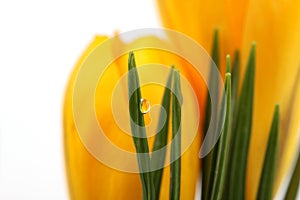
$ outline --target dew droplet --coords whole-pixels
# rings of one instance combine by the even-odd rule
[[[151,105],[149,100],[141,98],[140,103],[140,110],[142,114],[145,114],[149,112],[151,108]]]

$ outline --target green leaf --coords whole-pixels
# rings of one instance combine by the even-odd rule
[[[287,200],[296,199],[297,193],[299,187],[300,179],[300,153],[299,151],[297,162],[293,172],[292,177],[289,184],[285,197],[285,200]]]
[[[216,157],[216,165],[215,170],[213,174],[213,180],[211,197],[210,199],[214,200],[221,199],[222,197],[223,190],[226,172],[226,167],[228,155],[229,141],[228,139],[230,123],[231,113],[231,75],[230,73],[226,73],[225,80],[226,102],[226,109],[225,122],[218,144],[219,145]],[[224,108],[221,108],[221,113],[224,112]],[[227,66],[230,66],[230,62],[227,62]],[[223,94],[223,102],[224,100],[225,94]],[[229,61],[229,58],[227,58],[227,61]]]
[[[136,69],[136,65],[134,55],[131,51],[129,54],[128,67],[129,72],[128,75],[128,83],[129,105],[129,111],[131,119],[130,122],[133,140],[134,142],[137,154],[137,158],[140,172],[140,176],[142,184],[143,192],[143,199],[152,200],[155,198],[155,191],[154,186],[151,175],[150,164],[150,159],[149,152],[148,143],[145,130],[144,118],[139,106],[141,98],[142,98],[141,94],[138,74]],[[132,90],[133,92],[131,96]]]
[[[246,169],[248,157],[248,151],[250,139],[252,124],[253,107],[254,89],[255,63],[255,44],[253,43],[250,54],[246,71],[244,78],[241,92],[238,104],[237,116],[235,126],[233,129],[232,136],[234,141],[233,145],[232,158],[230,166],[229,183],[229,189],[228,198],[231,200],[239,200],[245,198],[245,185]]]
[[[216,166],[217,168],[217,158],[219,150],[220,144],[220,138],[218,138],[218,140],[213,149],[212,150],[211,155],[212,153],[210,171],[209,184],[207,196],[208,199],[211,199],[213,195],[213,188],[215,176],[216,170],[217,172]],[[225,90],[223,95],[222,93],[222,104],[220,105],[220,109],[219,109],[217,126],[214,127],[216,136],[217,135],[221,135],[222,131],[224,127],[224,118],[226,109],[225,100]],[[226,57],[226,72],[230,73],[230,57],[228,54]]]
[[[226,82],[226,77],[227,73],[231,73],[231,68],[230,59],[230,55],[228,55],[230,54],[226,55],[226,69],[225,80]]]
[[[231,107],[231,117],[232,119],[230,123],[230,131],[228,135],[229,151],[228,158],[228,162],[226,165],[226,170],[225,185],[223,193],[223,198],[224,200],[228,199],[229,187],[229,178],[231,166],[232,159],[232,155],[234,154],[233,146],[235,139],[232,134],[232,127],[235,127],[235,125],[237,121],[237,104],[238,98],[239,78],[239,71],[240,65],[239,52],[240,51],[236,50],[234,57],[232,72],[232,78]]]
[[[278,148],[279,128],[279,119],[280,121],[279,112],[279,105],[276,105],[275,109],[271,128],[269,136],[267,149],[266,151],[264,163],[263,168],[261,175],[259,187],[257,197],[258,200],[271,200],[272,198],[274,182],[276,169]]]
[[[232,110],[236,109],[235,108],[236,103],[238,98],[238,89],[239,81],[240,59],[239,52],[238,50],[235,52],[233,64],[232,77]]]
[[[171,173],[170,182],[170,199],[173,200],[179,200],[180,198],[180,190],[181,168],[181,157],[180,159],[181,153],[181,105],[182,99],[180,82],[180,78],[179,71],[175,69],[174,77],[174,81],[173,88],[174,92],[172,94],[172,134],[171,155],[171,161],[174,161],[171,163],[170,170],[170,175]]]
[[[215,170],[211,167],[214,166],[215,161],[214,156],[213,149],[207,156],[203,158],[202,163],[202,198],[203,200],[207,200],[208,199],[210,195],[211,189],[209,186],[211,185],[211,171]],[[212,58],[214,62],[215,63],[211,63],[211,69],[214,65],[215,64],[218,68],[219,64],[219,41],[218,30],[215,30],[214,35],[212,53]],[[204,139],[209,126],[209,125],[211,118],[211,101],[209,93],[207,93],[205,117],[204,122]],[[213,74],[214,70],[211,70],[209,83],[208,88],[209,86],[209,91],[215,92],[215,93],[211,95],[217,98],[218,98],[219,84],[217,79],[214,79],[217,77],[216,74]],[[212,127],[214,128],[213,132],[215,132],[216,128],[217,127]],[[212,120],[217,121],[216,119],[212,119]],[[217,145],[214,146],[217,147]]]
[[[167,144],[169,125],[170,114],[171,96],[171,90],[170,90],[173,77],[173,65],[167,81],[167,82],[163,96],[162,104],[161,104],[165,111],[167,115],[166,114],[166,118],[165,122],[163,119],[164,115],[163,114],[164,110],[161,110],[158,124],[159,123],[158,127],[162,127],[160,131],[156,134],[153,148],[153,152],[157,151],[157,150],[161,149],[162,153],[157,154],[153,153],[151,159],[151,164],[152,168],[158,169],[156,168],[164,165],[166,154],[166,148],[164,148]],[[152,175],[156,193],[156,198],[154,199],[159,199],[160,191],[161,187],[161,183],[163,171],[163,168],[162,168],[152,172]],[[164,122],[166,123],[162,124],[160,124]]]
[[[239,53],[238,49],[235,53],[233,64],[232,79],[232,101],[231,110],[233,119],[231,122],[230,128],[235,127],[235,123],[237,120],[237,108],[238,94],[239,84],[239,80],[240,62]],[[232,138],[230,138],[230,143],[233,143]],[[234,138],[233,139],[234,141]]]

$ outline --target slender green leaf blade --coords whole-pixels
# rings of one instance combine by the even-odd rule
[[[129,52],[128,69],[129,70],[128,77],[128,82],[129,104],[130,122],[133,140],[134,142],[137,154],[137,158],[140,172],[140,176],[142,184],[143,190],[143,199],[152,200],[155,198],[155,191],[154,186],[151,175],[150,164],[150,159],[149,152],[148,143],[145,130],[144,118],[139,106],[141,98],[142,98],[140,88],[138,73],[137,73],[135,60],[133,52]],[[133,93],[130,92],[133,91]]]
[[[231,73],[231,68],[230,59],[230,55],[228,55],[230,54],[226,55],[226,69],[225,80],[226,82],[226,77],[227,73]]]
[[[216,166],[217,168],[217,159],[220,146],[220,138],[217,139],[219,139],[215,145],[212,151],[211,165],[209,183],[209,189],[207,194],[207,198],[210,199],[212,198],[213,194],[212,192],[214,184],[215,175],[217,171]],[[220,136],[224,128],[225,119],[224,116],[226,117],[225,115],[226,107],[225,102],[226,104],[225,97],[225,90],[223,94],[222,93],[222,98],[220,107],[219,109],[217,126],[215,128],[215,134]],[[230,73],[230,57],[228,54],[226,57],[226,72],[229,73]]]
[[[238,91],[239,79],[240,57],[238,49],[235,53],[234,58],[233,64],[232,77],[232,110],[234,109],[238,98]]]
[[[216,166],[213,178],[212,195],[210,199],[215,200],[220,199],[222,198],[224,183],[225,182],[226,168],[228,160],[228,155],[227,157],[229,146],[229,131],[231,115],[231,75],[230,73],[226,73],[225,80],[226,102],[226,111],[224,128],[223,128],[221,136],[220,136],[218,152],[216,156],[217,157],[216,162]]]
[[[170,182],[170,199],[173,200],[179,200],[180,198],[180,190],[181,168],[181,157],[180,159],[181,153],[181,105],[182,99],[180,82],[180,78],[179,71],[175,70],[174,76],[174,80],[173,89],[175,93],[176,94],[172,93],[172,134],[171,155],[171,161],[174,161],[171,163],[170,170],[170,175],[171,173]]]
[[[239,76],[240,60],[239,56],[239,52],[238,49],[235,53],[234,58],[232,70],[232,76],[231,101],[231,117],[232,119],[230,123],[230,131],[228,135],[229,149],[227,166],[226,167],[226,171],[225,184],[223,194],[223,199],[226,200],[228,199],[229,187],[230,187],[229,182],[232,159],[232,155],[234,154],[234,150],[233,149],[234,145],[235,137],[233,137],[233,126],[234,128],[237,121],[237,106],[238,96]]]
[[[292,177],[289,184],[285,197],[285,200],[297,199],[296,198],[299,186],[300,180],[300,153],[299,151],[297,162],[293,172]]]
[[[271,200],[272,198],[274,182],[276,169],[277,157],[278,149],[279,127],[279,119],[280,121],[279,112],[279,105],[276,105],[275,109],[271,128],[269,136],[267,149],[266,151],[264,163],[263,168],[261,175],[259,187],[257,197],[258,200]]]
[[[161,149],[162,153],[157,154],[153,153],[151,158],[151,163],[152,169],[154,168],[155,169],[164,164],[166,155],[166,148],[164,148],[167,144],[168,135],[169,127],[170,112],[171,98],[171,90],[170,90],[172,82],[173,76],[173,68],[172,66],[167,82],[163,96],[162,104],[161,104],[166,114],[166,118],[165,122],[163,119],[164,115],[163,110],[161,110],[158,124],[159,123],[158,127],[162,127],[160,131],[156,134],[153,148],[153,152]],[[161,187],[161,183],[163,171],[163,168],[162,168],[152,172],[153,181],[155,186],[156,198],[154,199],[159,199],[160,191]],[[160,124],[163,123],[164,121],[164,124]]]
[[[255,63],[255,44],[253,44],[251,50],[246,71],[238,104],[237,116],[236,120],[236,125],[233,129],[233,134],[232,136],[234,140],[233,148],[233,152],[230,170],[229,191],[228,195],[230,200],[239,200],[245,198],[245,185],[246,169],[248,157],[248,151],[250,139],[252,123],[253,106],[254,90]]]
[[[207,200],[210,196],[211,188],[209,187],[211,184],[210,176],[211,178],[211,171],[215,170],[213,169],[215,161],[214,156],[214,148],[207,156],[203,158],[202,163],[202,198],[203,200]],[[214,62],[215,63],[211,63],[211,68],[215,64],[218,68],[219,64],[219,41],[218,30],[215,30],[214,35],[212,51],[212,58]],[[211,101],[209,93],[208,92],[206,102],[206,106],[204,124],[204,139],[209,126],[209,125],[211,118]],[[211,70],[209,83],[208,88],[209,86],[209,91],[215,92],[216,93],[211,95],[217,98],[218,98],[219,89],[219,85],[218,80],[215,79],[216,75],[214,73],[213,75],[213,70]],[[214,130],[217,128],[213,126]],[[212,120],[217,121],[216,119],[212,119]],[[219,145],[215,145],[216,148]]]

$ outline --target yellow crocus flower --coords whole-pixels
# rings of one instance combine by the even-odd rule
[[[94,49],[100,44],[109,38],[97,36],[87,48],[79,60],[69,80],[66,92],[64,106],[64,138],[66,169],[70,195],[71,199],[85,200],[88,199],[96,200],[109,199],[142,199],[142,189],[139,174],[129,173],[116,170],[98,161],[84,146],[78,134],[74,120],[72,100],[75,81],[80,68],[85,60]],[[100,79],[98,85],[95,96],[95,108],[98,121],[109,140],[122,149],[135,153],[134,145],[131,136],[124,134],[122,130],[116,125],[111,108],[111,104],[112,92],[120,77],[127,72],[127,63],[128,55],[124,55],[116,59],[107,69]],[[200,142],[200,134],[196,134],[198,135],[182,157],[181,199],[189,200],[194,199],[199,171],[199,161],[198,157]],[[140,65],[151,63],[157,63],[169,66],[173,64],[180,69],[182,74],[187,78],[194,76],[187,62],[167,52],[148,49],[135,51],[136,63]],[[136,45],[143,41],[152,42],[160,42],[157,38],[148,36],[138,39],[129,44],[125,44],[121,40],[105,52],[105,55],[101,55],[98,59],[110,57],[114,57],[114,48],[126,48],[129,52]],[[142,89],[143,96],[147,97],[154,104],[160,104],[163,92],[163,88],[156,88],[155,93],[150,87],[146,86]],[[169,166],[164,169],[160,199],[168,199],[169,193]],[[118,96],[119,107],[125,112],[129,112],[125,101],[128,94],[126,91]],[[82,134],[88,134],[89,131],[93,132],[91,123],[94,122],[88,120],[90,116],[84,114],[82,118],[86,122],[87,132]],[[85,110],[85,100],[86,94],[80,94],[82,103],[78,109]],[[201,91],[200,84],[192,83],[196,90]],[[198,99],[203,98],[199,92],[197,95]],[[150,148],[154,140],[150,139]],[[200,101],[201,105],[203,108],[203,101]],[[109,150],[103,153],[109,154]],[[94,138],[90,138],[92,143]]]
[[[196,40],[210,52],[213,32],[215,28],[219,29],[220,36],[221,58],[221,71],[224,72],[225,58],[225,54],[233,54],[236,49],[240,49],[242,56],[241,76],[245,70],[250,43],[254,40],[257,44],[257,68],[256,72],[253,126],[249,154],[247,173],[246,194],[247,199],[255,199],[263,162],[274,105],[279,102],[282,111],[280,145],[280,150],[277,174],[276,188],[278,188],[280,182],[290,167],[295,155],[298,150],[299,138],[300,104],[295,103],[300,101],[300,83],[299,78],[300,54],[300,1],[294,0],[265,1],[257,0],[245,0],[241,1],[231,0],[215,1],[217,0],[190,0],[185,2],[178,0],[157,0],[163,24],[166,28],[175,29],[192,37]]]

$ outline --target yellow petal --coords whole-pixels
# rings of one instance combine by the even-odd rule
[[[142,196],[140,179],[138,174],[126,173],[113,169],[98,161],[89,153],[83,145],[80,139],[74,122],[72,104],[73,89],[76,76],[80,67],[89,54],[93,49],[107,38],[103,37],[96,37],[82,56],[73,72],[67,88],[64,107],[64,135],[65,147],[66,167],[70,191],[71,199],[141,199]],[[111,142],[120,148],[131,152],[135,152],[135,150],[131,136],[124,134],[115,122],[111,108],[112,96],[112,92],[120,77],[126,73],[128,55],[123,55],[110,65],[99,80],[95,98],[96,106],[95,104],[97,118],[104,132]],[[199,172],[199,161],[198,157],[200,142],[200,134],[197,134],[196,138],[187,150],[182,157],[182,176],[181,199],[193,199],[195,194],[195,188]],[[135,51],[136,62],[140,65],[151,63],[157,63],[169,66],[174,63],[177,68],[181,69],[183,74],[188,77],[192,76],[191,71],[188,71],[190,65],[185,61],[167,52],[156,50],[147,49]],[[142,89],[143,96],[151,101],[151,104],[160,104],[163,91],[163,87],[157,87],[153,93],[153,87],[144,86]],[[164,171],[161,195],[161,199],[167,199],[169,192],[169,166]],[[137,40],[129,45],[121,44],[125,49],[132,50],[139,42],[159,42],[157,38],[153,37],[146,37]],[[123,93],[118,94],[118,101],[120,109],[126,112],[126,104],[127,90]],[[101,56],[106,56],[114,58],[115,54],[114,47],[107,50],[106,54]],[[84,109],[85,94],[82,94],[82,109]],[[192,82],[193,86],[200,91],[200,85]],[[200,93],[196,93],[198,98],[203,98]],[[153,138],[150,138],[150,146],[152,146]],[[87,127],[94,127],[87,123]],[[81,116],[85,118],[90,116]],[[90,141],[93,142],[93,137]]]
[[[72,108],[72,100],[74,83],[79,69],[83,62],[96,46],[103,42],[108,37],[96,37],[92,43],[88,47],[78,62],[72,74],[67,88],[64,106],[64,140],[65,152],[66,168],[70,195],[71,199],[116,199],[122,199],[123,197],[127,199],[141,199],[141,193],[137,192],[141,190],[141,186],[139,183],[139,176],[136,174],[129,174],[114,170],[99,162],[87,151],[79,137],[74,122]],[[112,72],[111,75],[115,75],[112,79],[118,78],[118,67],[111,68],[115,73]],[[126,193],[119,192],[120,190],[127,191]],[[84,100],[85,94],[82,94]],[[107,57],[111,55],[103,55]],[[102,112],[107,112],[107,108],[106,110]]]
[[[226,0],[221,2],[217,1],[195,0],[184,2],[177,0],[159,0],[158,4],[163,23],[165,27],[177,30],[189,35],[195,39],[209,51],[211,47],[212,30],[216,27],[220,28],[221,44],[221,59],[224,65],[225,58],[224,54],[229,53],[233,56],[233,51],[237,48],[242,48],[242,68],[241,73],[243,76],[251,43],[254,39],[257,43],[257,62],[255,96],[255,103],[253,131],[250,146],[247,176],[247,198],[251,200],[255,198],[261,170],[265,150],[274,106],[276,103],[280,103],[282,120],[281,146],[280,150],[278,172],[276,188],[291,165],[292,160],[297,149],[299,122],[300,117],[299,113],[300,105],[295,103],[299,100],[300,90],[299,86],[292,90],[293,84],[300,85],[296,80],[297,72],[299,68],[300,36],[300,2],[295,0],[279,1],[261,1],[257,0],[249,1],[244,1]],[[289,107],[292,107],[292,115],[289,120]],[[294,105],[291,105],[291,99],[294,99]]]
[[[245,66],[246,59],[250,42],[255,40],[257,44],[257,62],[255,94],[254,106],[255,104],[253,131],[250,147],[250,158],[248,163],[247,186],[247,197],[253,199],[256,193],[265,151],[268,138],[268,133],[275,104],[280,102],[282,117],[286,117],[287,110],[290,106],[289,101],[292,91],[293,84],[295,81],[300,62],[299,51],[300,53],[300,2],[295,0],[281,1],[266,1],[252,0],[249,6],[248,14],[243,37],[242,60]],[[291,163],[291,159],[295,152],[296,148],[297,134],[296,130],[299,125],[299,104],[293,109],[294,117],[292,130],[288,133],[286,129],[281,130],[280,141],[288,140],[292,143],[287,143],[281,147],[284,152],[279,157],[277,183],[281,180],[283,175],[287,170]],[[282,123],[282,127],[286,126]],[[295,141],[290,140],[291,137]]]
[[[157,2],[163,24],[167,28],[173,29],[181,32],[193,38],[209,52],[211,52],[213,32],[217,28],[219,29],[220,39],[221,72],[224,74],[225,66],[225,59],[227,54],[233,55],[235,50],[241,46],[244,24],[246,16],[248,4],[248,0],[236,1],[238,0],[226,0],[222,1],[212,0],[191,0],[183,2],[179,0],[158,0]]]

